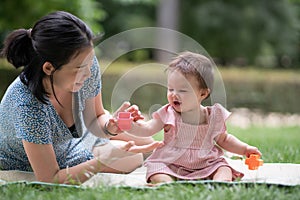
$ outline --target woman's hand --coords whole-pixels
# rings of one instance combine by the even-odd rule
[[[113,114],[113,118],[109,119],[109,120],[106,124],[106,130],[110,132],[111,133],[115,134],[119,134],[123,132],[123,131],[119,129],[118,125],[117,118],[119,112],[129,112],[131,113],[131,117],[133,121],[137,121],[143,119],[145,119],[144,118],[139,110],[138,106],[134,105],[132,105],[131,107],[130,102],[124,102],[118,110]]]
[[[146,153],[150,152],[159,147],[163,146],[165,144],[161,141],[155,141],[149,144],[137,146],[138,145],[135,145],[134,141],[129,141],[122,147],[121,148],[122,150],[133,153]]]

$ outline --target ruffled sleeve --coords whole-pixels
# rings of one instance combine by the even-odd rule
[[[162,107],[151,115],[155,119],[159,119],[166,125],[170,125],[175,126],[176,120],[176,114],[172,107],[168,104]]]
[[[230,116],[231,112],[230,112],[220,104],[214,104],[213,106],[209,107],[208,108],[210,114],[209,115],[209,127],[208,131],[213,135],[213,139],[214,138],[220,134],[225,132],[227,130],[226,125],[226,123],[225,123],[229,116]]]

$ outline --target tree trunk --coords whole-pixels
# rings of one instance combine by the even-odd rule
[[[157,11],[157,26],[160,27],[173,30],[178,30],[179,8],[179,0],[160,0],[159,3]],[[155,49],[155,59],[160,62],[165,63],[170,61],[171,57],[173,57],[174,53],[178,52],[179,45],[178,44],[179,42],[177,37],[173,34],[169,34],[168,30],[164,31],[158,31],[156,38],[157,46],[160,46],[168,50]]]

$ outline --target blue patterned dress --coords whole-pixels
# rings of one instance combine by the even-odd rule
[[[57,162],[61,168],[71,167],[78,164],[93,158],[91,150],[95,142],[107,142],[106,140],[97,138],[87,131],[83,124],[82,113],[85,106],[85,99],[94,97],[101,92],[101,81],[99,65],[95,57],[91,72],[92,76],[86,80],[83,87],[73,95],[73,110],[76,127],[75,132],[72,133],[59,116],[51,103],[47,104],[41,103],[21,81],[18,77],[8,88],[0,104],[0,170],[13,170],[32,171],[31,167],[23,147],[22,140],[38,144],[52,144],[56,155]],[[72,135],[79,135],[78,139]]]

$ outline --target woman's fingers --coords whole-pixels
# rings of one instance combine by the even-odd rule
[[[163,145],[163,142],[159,141],[156,141],[150,144],[140,146],[134,145],[129,148],[128,151],[132,153],[145,153],[150,152],[159,147]]]
[[[127,101],[125,102],[114,112],[113,117],[116,118],[119,112],[122,112],[127,111],[127,110],[130,106],[130,102]]]
[[[120,147],[121,150],[128,151],[134,146],[135,146],[135,145],[134,141],[128,141],[124,146]]]

